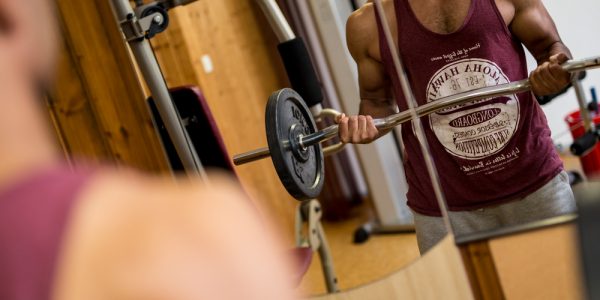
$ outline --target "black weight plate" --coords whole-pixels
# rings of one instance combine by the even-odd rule
[[[320,143],[303,150],[293,147],[289,141],[291,135],[293,139],[298,134],[306,135],[316,132],[317,128],[312,115],[300,95],[293,90],[287,88],[273,93],[269,99],[267,105],[265,120],[268,144],[273,163],[282,183],[290,194],[298,200],[304,200],[316,198],[322,190],[324,181],[324,157]],[[294,154],[294,148],[298,151]]]

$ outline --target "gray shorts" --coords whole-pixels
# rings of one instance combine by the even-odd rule
[[[529,195],[519,200],[513,201],[497,206],[468,211],[450,211],[449,215],[455,236],[491,230],[503,227],[527,223],[543,219],[576,212],[576,206],[572,190],[569,184],[568,174],[564,170],[541,188]],[[447,233],[442,218],[423,215],[413,211],[418,244],[420,252],[424,253],[442,239]]]

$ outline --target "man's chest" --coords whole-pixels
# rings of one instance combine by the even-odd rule
[[[411,9],[419,23],[431,31],[443,34],[451,33],[460,29],[465,22],[471,8],[472,1],[491,1],[489,0],[408,0]],[[403,30],[397,27],[397,22],[394,4],[395,0],[384,1],[384,6],[389,24],[395,44],[398,45],[398,30]],[[515,12],[512,0],[493,0],[505,23],[510,26]],[[370,43],[368,51],[370,56],[380,62],[382,61],[379,43]],[[477,11],[473,11],[472,14],[477,14]],[[373,33],[377,36],[377,31]]]
[[[478,1],[476,0],[410,0],[408,1],[413,12],[422,25],[431,31],[443,34],[451,33],[457,31],[463,24],[468,14],[471,5],[471,1]]]
[[[491,1],[489,0],[409,0],[410,7],[418,20],[423,26],[431,31],[442,34],[448,34],[457,31],[463,26],[466,21],[474,1]],[[512,4],[509,0],[496,0],[494,1],[500,12],[506,24],[508,24],[512,21],[513,13],[511,12]]]

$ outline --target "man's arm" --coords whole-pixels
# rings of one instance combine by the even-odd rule
[[[363,7],[352,15],[348,20],[346,30],[348,47],[351,54],[357,64],[359,85],[361,99],[359,112],[359,116],[348,116],[342,115],[338,120],[340,127],[340,139],[346,143],[369,143],[387,133],[376,129],[373,124],[373,118],[382,118],[395,113],[395,106],[390,88],[390,83],[385,73],[383,65],[372,56],[369,51],[373,45],[377,45],[377,31],[372,8]]]
[[[566,87],[570,81],[571,75],[567,72],[563,71],[560,65],[572,57],[570,51],[562,42],[555,24],[541,0],[510,0],[514,8],[514,17],[510,27],[511,31],[518,37],[529,50],[538,62],[538,68],[531,73],[530,78],[533,92],[538,96],[542,96],[556,93]]]

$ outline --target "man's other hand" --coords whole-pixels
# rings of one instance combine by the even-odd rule
[[[530,75],[530,81],[532,86],[532,90],[536,96],[544,96],[557,93],[564,89],[570,82],[571,78],[571,74],[562,69],[561,64],[567,61],[569,58],[564,52],[550,56],[549,60],[538,66]]]

